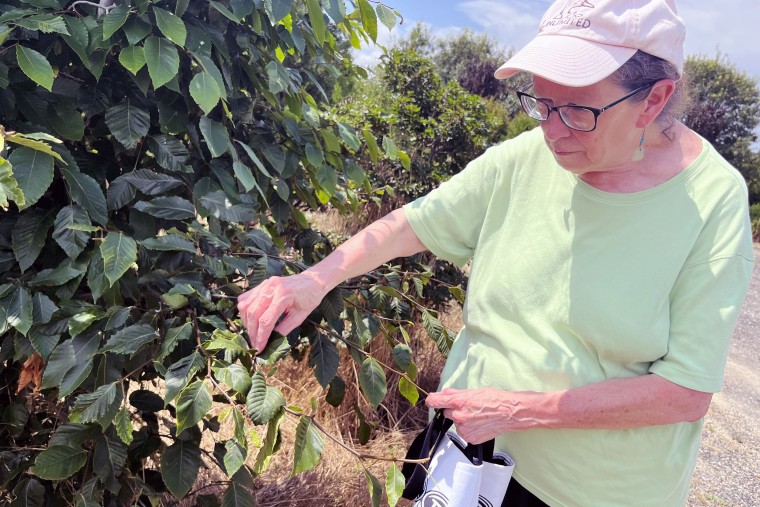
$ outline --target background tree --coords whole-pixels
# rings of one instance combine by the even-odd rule
[[[756,80],[738,69],[724,56],[720,54],[714,58],[700,56],[687,58],[685,65],[690,95],[689,108],[684,116],[684,123],[711,142],[719,153],[742,173],[747,181],[751,192],[751,202],[760,199],[760,152],[752,145],[757,139],[755,132],[760,122],[760,91]]]

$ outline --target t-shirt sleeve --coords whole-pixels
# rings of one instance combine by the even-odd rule
[[[429,193],[404,206],[405,215],[412,228],[426,248],[440,258],[451,262],[460,267],[464,266],[473,255],[494,190],[494,183],[497,178],[498,165],[494,163],[495,155],[493,147],[483,155],[469,163],[465,169]]]
[[[746,198],[746,187],[742,187],[726,199],[707,222],[690,260],[678,276],[670,296],[670,331],[667,354],[651,365],[650,371],[684,387],[705,392],[717,392],[721,390],[731,337],[752,275],[754,260]]]

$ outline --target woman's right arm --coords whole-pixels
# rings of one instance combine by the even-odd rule
[[[402,209],[397,209],[359,232],[340,246],[322,261],[299,274],[286,277],[271,277],[256,287],[240,295],[238,299],[238,307],[242,321],[248,333],[252,347],[259,351],[263,350],[273,330],[285,335],[300,325],[319,304],[329,291],[345,280],[361,275],[394,258],[408,256],[426,249],[412,229]]]

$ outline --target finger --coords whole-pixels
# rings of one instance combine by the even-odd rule
[[[258,328],[254,336],[256,337],[255,341],[258,346],[254,346],[260,351],[264,348],[280,316],[287,310],[288,302],[282,299],[274,298],[265,310],[258,318]]]
[[[290,333],[304,321],[310,312],[296,311],[286,313],[285,316],[275,328],[275,331],[283,335],[287,335]]]

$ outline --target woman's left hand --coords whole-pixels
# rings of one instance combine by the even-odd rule
[[[469,443],[476,444],[488,441],[505,432],[527,428],[515,418],[523,393],[506,391],[492,388],[468,389],[464,390],[447,388],[439,392],[431,393],[426,400],[426,405],[431,408],[443,409],[445,416],[453,421],[456,427],[456,433]]]

